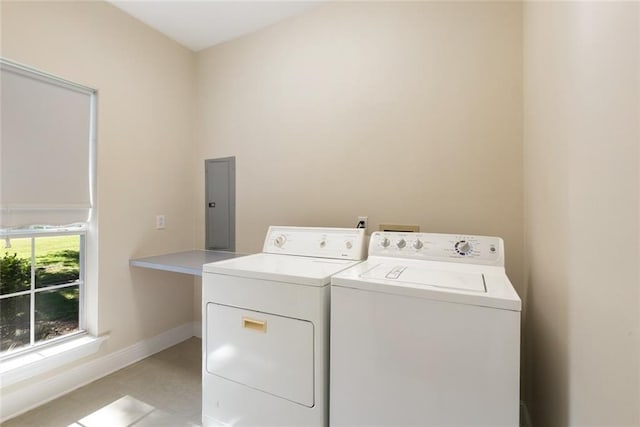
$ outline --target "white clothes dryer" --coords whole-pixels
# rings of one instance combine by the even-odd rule
[[[262,253],[204,265],[203,270],[203,400],[202,411],[203,425],[264,426],[328,426],[330,280],[331,276],[360,262],[365,254],[365,238],[363,229],[269,227]]]
[[[371,236],[368,260],[332,277],[331,304],[330,426],[518,426],[519,412],[520,322],[521,301],[505,273],[503,240],[495,237],[413,233],[377,232]]]

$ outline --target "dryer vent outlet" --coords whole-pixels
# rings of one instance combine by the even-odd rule
[[[386,224],[382,223],[384,224],[379,224],[379,231],[394,232],[420,232],[420,225],[413,225],[391,224]]]

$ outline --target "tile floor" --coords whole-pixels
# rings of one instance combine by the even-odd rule
[[[124,427],[128,426],[143,427],[192,427],[201,425],[201,339],[192,338],[179,344],[96,381],[2,424],[3,427]]]

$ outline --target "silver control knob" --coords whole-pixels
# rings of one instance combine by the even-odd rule
[[[384,237],[383,237],[380,243],[382,247],[386,248],[387,247],[390,245],[390,240],[388,238]]]
[[[404,248],[406,245],[406,241],[403,239],[402,239],[398,241],[396,245],[400,249]]]
[[[347,249],[351,249],[353,246],[353,242],[351,241],[347,241],[346,240],[345,245]]]
[[[282,235],[278,235],[274,240],[274,245],[279,248],[280,248],[285,244],[286,240],[286,236]]]
[[[472,248],[469,242],[468,242],[464,240],[460,240],[462,241],[458,241],[455,245],[456,252],[461,255],[467,255],[471,252]]]
[[[321,240],[319,244],[321,248],[324,248],[325,247],[327,243],[326,240],[322,239],[324,240]]]
[[[417,250],[421,249],[424,246],[422,241],[418,239],[413,243],[413,248]]]

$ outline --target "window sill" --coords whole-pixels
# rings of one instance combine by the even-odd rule
[[[95,337],[88,335],[83,335],[76,338],[70,339],[61,343],[49,346],[18,356],[4,360],[0,366],[0,389],[16,383],[23,381],[95,353],[98,351],[102,343],[108,337]]]

